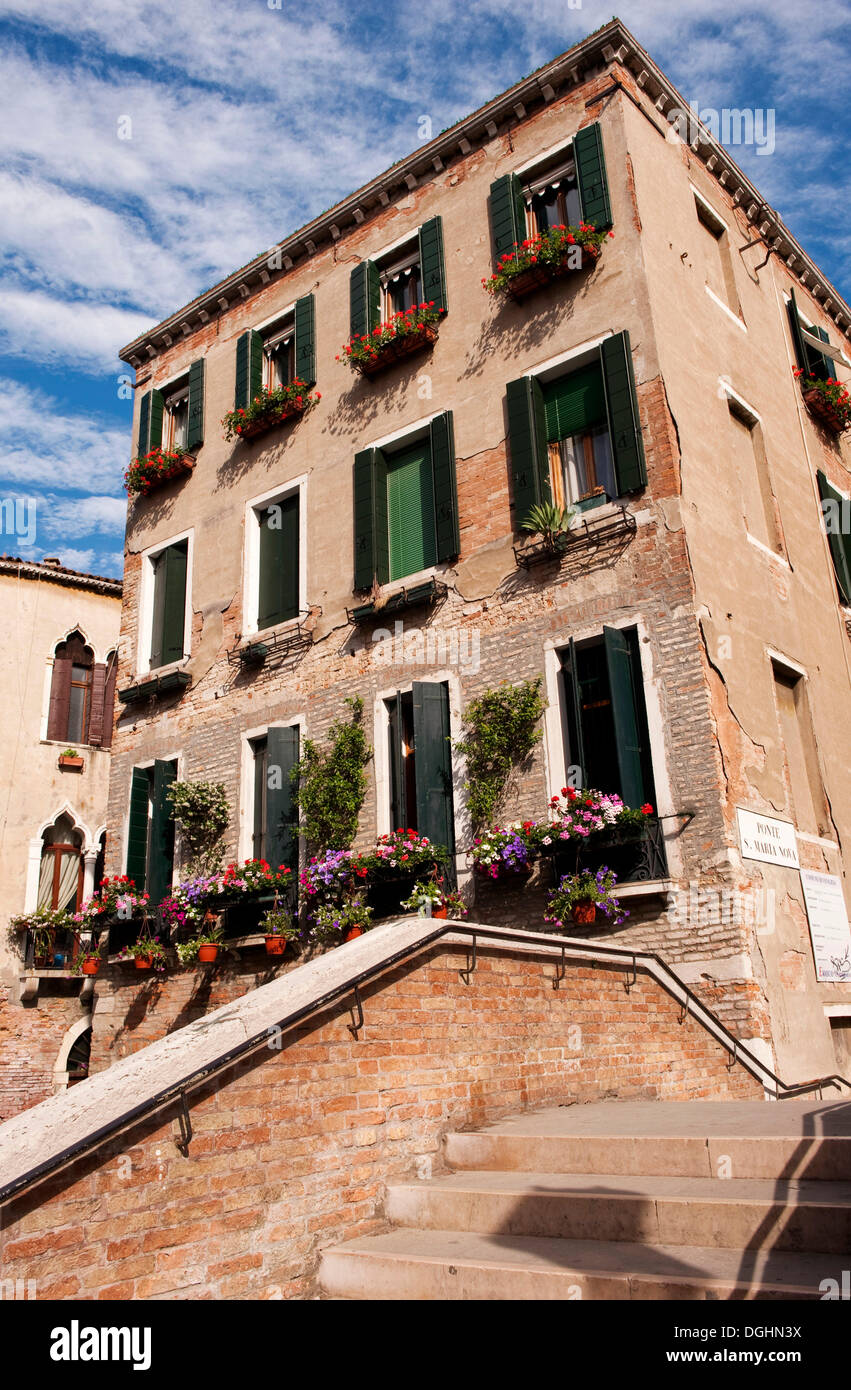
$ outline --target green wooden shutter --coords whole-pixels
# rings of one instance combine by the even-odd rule
[[[174,762],[156,760],[154,766],[150,844],[147,871],[147,889],[150,895],[150,905],[156,908],[171,888],[174,854],[174,833],[173,804],[166,794],[167,788],[176,778],[176,766]]]
[[[446,846],[450,851],[454,850],[453,782],[452,776],[448,687],[444,683],[413,682],[413,699],[414,744],[418,832],[434,843]]]
[[[642,754],[635,694],[635,683],[638,672],[634,672],[630,646],[624,634],[620,630],[603,627],[603,632],[615,730],[618,763],[621,783],[620,793],[626,805],[637,808],[645,801],[642,771]]]
[[[402,755],[402,733],[403,729],[402,694],[398,692],[388,704],[389,720],[389,743],[391,786],[391,829],[406,829],[408,825],[408,815],[404,761]]]
[[[152,635],[150,664],[152,669],[181,660],[184,654],[186,578],[187,574],[188,542],[184,541],[168,547],[156,558],[155,565]]]
[[[294,346],[295,375],[309,387],[316,384],[316,344],[315,321],[315,302],[313,294],[309,294],[296,301],[295,309]]]
[[[558,441],[590,429],[607,421],[606,400],[600,363],[594,362],[542,386],[546,418],[547,439],[551,442]]]
[[[368,335],[378,324],[380,316],[380,282],[377,266],[372,261],[366,260],[356,265],[351,272],[350,281],[350,332],[352,337]]]
[[[272,726],[267,730],[265,851],[267,860],[274,870],[283,865],[296,874],[298,865],[298,834],[291,774],[299,759],[299,726],[284,727]]]
[[[601,129],[599,123],[593,123],[577,132],[573,140],[575,165],[583,219],[601,231],[612,227],[612,216]]]
[[[133,767],[131,775],[130,806],[128,825],[126,865],[126,874],[134,880],[137,893],[145,891],[146,881],[148,833],[149,826],[148,817],[150,790],[150,770]]]
[[[512,251],[516,243],[522,242],[526,235],[526,224],[525,207],[520,179],[514,172],[495,180],[490,186],[490,213],[494,261]]]
[[[568,646],[567,659],[568,669],[564,669],[564,676],[574,722],[574,737],[570,751],[580,770],[580,784],[584,789],[587,780],[582,713],[582,696],[578,662],[578,655],[574,639],[570,638]]]
[[[632,363],[629,333],[625,332],[606,339],[600,346],[612,453],[619,494],[623,494],[645,487],[647,480],[641,426]]]
[[[809,361],[801,330],[801,325],[794,288],[792,287],[790,300],[787,305],[787,311],[789,319],[793,343],[798,367],[805,372],[810,372]]]
[[[457,495],[454,436],[452,411],[447,411],[433,419],[430,424],[430,443],[435,502],[436,554],[437,561],[449,561],[460,554],[460,542]]]
[[[836,378],[836,364],[834,360],[825,353],[823,359],[827,377]],[[814,325],[814,334],[818,337],[825,343],[829,345],[830,340],[827,331],[822,328],[818,325]]]
[[[142,396],[140,403],[139,426],[137,446],[137,455],[142,456],[149,451],[148,439],[149,435],[151,392],[149,391]]]
[[[164,407],[164,397],[161,391],[154,389],[150,393],[148,450],[152,450],[161,446],[162,442]]]
[[[844,603],[851,604],[851,535],[835,529],[828,529],[825,516],[825,527],[833,562],[836,578]],[[847,511],[849,504],[830,483],[824,473],[819,469],[817,477],[821,500],[835,503],[841,520],[843,514],[843,509]]]
[[[388,459],[386,468],[387,526],[389,534],[389,577],[392,581],[433,566],[437,558],[435,520],[435,493],[429,444],[426,439],[416,445]]]
[[[354,530],[355,590],[371,589],[376,578],[379,584],[387,583],[389,576],[389,562],[386,460],[379,449],[366,449],[356,454],[354,464]]]
[[[514,529],[519,531],[533,506],[551,499],[545,406],[541,384],[533,377],[522,377],[506,385],[509,448],[513,488]]]
[[[297,617],[299,609],[299,543],[300,497],[296,493],[258,511],[260,526],[259,565],[258,628],[262,629]]]
[[[237,341],[236,358],[235,409],[245,409],[262,388],[263,370],[263,338],[257,330],[252,329],[242,334]]]
[[[187,432],[187,449],[191,452],[201,446],[204,436],[204,401],[205,363],[204,359],[200,359],[191,364],[189,375],[188,423]]]
[[[433,301],[436,309],[447,310],[446,278],[442,224],[442,219],[438,216],[424,223],[419,230],[419,249],[421,282],[423,290],[423,299],[426,303]]]

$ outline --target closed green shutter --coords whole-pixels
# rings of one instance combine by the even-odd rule
[[[262,629],[297,617],[299,609],[299,534],[300,500],[297,493],[259,509],[260,530],[259,563],[258,628]]]
[[[295,375],[309,387],[314,386],[316,379],[316,345],[315,322],[315,301],[312,293],[296,301],[294,316],[295,322],[294,330],[295,350]]]
[[[152,635],[150,664],[152,669],[182,660],[184,653],[186,580],[187,574],[188,542],[183,541],[167,548],[156,557],[155,566]]]
[[[583,219],[601,231],[612,227],[612,215],[600,123],[593,123],[577,132],[573,141],[575,165]]]
[[[438,216],[423,224],[419,231],[420,274],[424,301],[428,303],[434,300],[434,308],[447,311],[446,278],[442,227],[442,219]]]
[[[830,483],[824,473],[819,469],[817,476],[820,495],[823,502],[827,501],[836,504],[823,514],[837,582],[844,603],[851,604],[851,535],[841,530],[842,517],[849,511],[849,504]]]
[[[188,425],[187,430],[187,449],[191,452],[201,446],[204,436],[204,399],[205,359],[199,359],[190,366],[189,377]]]
[[[402,710],[402,694],[398,693],[388,704],[389,724],[389,743],[391,786],[391,829],[406,829],[409,820],[402,748],[403,717]]]
[[[149,430],[148,441],[148,451],[161,447],[162,442],[164,407],[164,397],[161,391],[155,389],[150,392]]]
[[[443,683],[413,682],[413,712],[418,834],[426,836],[432,843],[445,845],[450,851],[454,850],[453,782],[452,775],[448,687]]]
[[[492,182],[490,190],[490,213],[494,261],[498,261],[501,256],[512,252],[516,243],[522,242],[526,236],[526,224],[525,207],[520,179],[515,173],[510,173]]]
[[[445,412],[430,422],[430,446],[434,488],[437,561],[448,561],[458,556],[460,548],[453,421],[452,412]]]
[[[354,590],[370,590],[376,580],[381,585],[389,580],[389,562],[386,465],[385,457],[379,449],[366,449],[356,454],[354,464]]]
[[[642,769],[642,752],[636,708],[635,683],[638,673],[633,671],[633,661],[630,646],[624,634],[620,630],[603,627],[603,632],[615,730],[618,764],[620,775],[620,795],[627,806],[638,807],[645,801]]]
[[[366,260],[353,267],[350,278],[350,333],[352,337],[368,335],[379,323],[380,315],[380,282],[377,266],[373,262]]]
[[[237,341],[236,356],[235,409],[245,409],[262,389],[263,369],[263,340],[260,333],[252,329],[242,334]]]
[[[176,778],[176,766],[174,762],[157,760],[154,765],[154,769],[149,860],[147,868],[147,889],[150,895],[150,905],[155,908],[168,893],[172,880],[174,853],[174,833],[173,804],[166,794],[167,788]]]
[[[570,754],[579,768],[579,785],[585,788],[587,779],[582,712],[582,696],[576,645],[572,637],[569,641],[566,663],[562,658],[567,698],[569,698],[568,723],[572,717]]]
[[[293,787],[291,774],[299,759],[299,726],[284,727],[272,726],[267,730],[265,854],[271,868],[289,867],[295,877],[298,865],[298,839],[297,820],[293,800]]]
[[[520,530],[531,509],[542,502],[551,501],[545,405],[541,384],[534,377],[522,377],[506,385],[509,450],[513,489],[514,529]]]
[[[629,493],[645,486],[647,481],[638,405],[632,363],[629,333],[625,332],[606,339],[600,346],[612,453],[619,494]]]
[[[600,362],[594,362],[568,375],[544,384],[542,389],[546,416],[547,438],[550,442],[558,441],[593,428],[607,422],[606,399]]]
[[[142,456],[148,452],[148,444],[150,417],[151,391],[142,396],[140,403],[139,426],[137,446],[137,455]]]
[[[392,581],[435,565],[437,555],[436,543],[434,486],[429,443],[425,440],[387,460],[387,520],[389,535],[390,563],[389,577]]]
[[[150,774],[148,769],[133,768],[131,775],[130,805],[127,840],[126,871],[129,878],[133,879],[138,893],[143,893],[146,885],[147,853],[149,822],[148,816],[150,793]]]

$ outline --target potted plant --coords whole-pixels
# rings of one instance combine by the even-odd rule
[[[195,457],[179,447],[168,451],[157,446],[146,454],[134,458],[124,475],[125,488],[129,495],[147,495],[151,490],[180,475],[191,471],[195,465]]]
[[[55,949],[57,934],[62,933],[76,934],[76,918],[66,910],[41,907],[12,917],[9,923],[10,938],[14,942],[19,933],[29,932],[32,944],[33,963],[36,968],[45,968],[55,964]]]
[[[221,942],[224,935],[223,928],[212,913],[207,912],[200,932],[198,936],[177,945],[178,956],[182,965],[190,965],[196,958],[204,963],[215,963],[218,957]]]
[[[358,894],[346,898],[342,903],[322,903],[313,910],[310,937],[318,943],[329,945],[341,944],[339,940],[352,941],[372,927],[373,909],[365,904]]]
[[[575,513],[574,508],[562,508],[551,502],[544,502],[533,507],[521,525],[521,529],[529,533],[541,536],[541,543],[545,551],[552,553],[560,553],[566,549],[570,538],[570,524]]]
[[[833,377],[820,378],[807,374],[800,368],[795,368],[794,374],[801,384],[804,401],[811,413],[833,432],[839,434],[851,427],[851,395],[842,383]]]
[[[321,393],[310,390],[306,382],[297,378],[285,385],[269,388],[263,387],[248,405],[229,412],[223,417],[222,423],[227,441],[235,438],[250,439],[259,435],[289,419],[307,414],[321,400]]]
[[[133,959],[136,969],[164,971],[166,964],[166,947],[158,938],[143,934],[136,942],[123,948],[121,959],[126,960]]]
[[[95,976],[100,970],[102,947],[89,942],[85,944],[81,944],[73,966],[74,973],[89,976]]]
[[[84,765],[84,761],[75,748],[68,747],[64,752],[59,755],[58,764],[60,768],[70,769],[77,771],[81,771]]]
[[[439,323],[446,310],[437,308],[434,301],[421,303],[394,315],[387,321],[378,325],[369,334],[353,336],[344,346],[342,355],[337,356],[338,361],[345,360],[353,370],[367,377],[373,376],[384,367],[437,340]]]
[[[607,236],[612,237],[614,232],[598,231],[593,225],[582,221],[577,226],[561,224],[515,245],[511,251],[503,254],[493,275],[482,280],[483,287],[491,294],[506,294],[518,300],[550,281],[593,265],[600,257],[602,245]]]
[[[401,906],[411,911],[417,911],[418,915],[441,919],[466,917],[468,910],[460,895],[454,891],[447,892],[444,887],[444,880],[440,878],[417,882],[409,898],[402,902]]]
[[[276,903],[265,913],[260,922],[260,930],[264,933],[266,954],[271,955],[283,955],[287,947],[287,943],[298,935],[298,929],[293,921],[292,912],[285,906]]]
[[[590,925],[595,922],[598,912],[602,912],[615,925],[619,925],[629,914],[620,904],[614,893],[617,881],[616,876],[608,867],[602,866],[596,872],[589,870],[576,874],[563,876],[557,888],[549,893],[544,920],[563,928],[571,919],[575,924]]]

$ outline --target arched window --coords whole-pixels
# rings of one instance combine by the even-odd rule
[[[67,742],[71,745],[84,744],[89,741],[89,730],[92,711],[92,692],[94,665],[94,654],[79,631],[75,631],[55,649],[47,738]]]
[[[40,870],[37,907],[77,911],[82,902],[83,876],[82,835],[74,827],[70,817],[64,813],[44,832]]]

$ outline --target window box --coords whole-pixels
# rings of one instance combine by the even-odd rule
[[[269,653],[269,648],[267,644],[263,643],[255,643],[242,648],[238,653],[240,665],[244,667],[257,667],[263,665]]]
[[[433,578],[416,585],[400,589],[388,596],[387,600],[378,604],[373,601],[359,606],[348,611],[349,620],[356,625],[369,622],[384,615],[423,605],[431,605],[446,594],[447,586]]]
[[[60,769],[64,769],[81,772],[84,766],[84,761],[82,757],[78,755],[71,755],[61,754],[58,759],[58,765]]]
[[[558,882],[561,876],[589,870],[595,871],[603,865],[612,869],[616,875],[618,884],[661,883],[667,882],[668,872],[664,841],[660,823],[656,818],[648,820],[643,826],[616,826],[605,832],[598,832],[585,844],[572,842],[566,851],[557,841],[548,850],[552,861],[554,881]]]
[[[189,673],[184,671],[175,671],[117,692],[120,703],[127,704],[149,699],[153,699],[177,691],[181,692],[191,684],[191,677]]]
[[[555,535],[549,540],[543,540],[514,548],[516,562],[521,568],[528,569],[540,564],[560,562],[570,543],[571,538],[569,532],[562,532]]]
[[[842,393],[846,396],[844,405],[841,396],[837,394],[837,402],[833,401],[824,387],[812,386],[804,390],[803,399],[810,413],[832,432],[839,435],[851,426],[851,407],[848,403],[847,393]]]
[[[516,274],[504,287],[504,292],[516,302],[520,302],[542,287],[555,281],[567,278],[578,271],[583,271],[595,265],[600,257],[600,249],[590,246],[582,246],[578,265],[572,263],[572,258],[565,258],[557,261],[534,264]]]
[[[433,346],[438,338],[438,325],[425,322],[403,331],[395,331],[392,324],[383,326],[382,333],[393,330],[396,335],[380,341],[377,334],[375,345],[367,338],[363,357],[356,357],[354,349],[349,359],[351,367],[369,379],[397,362],[425,348]]]
[[[577,512],[586,512],[607,503],[610,499],[608,495],[603,487],[599,487],[579,498],[577,502],[573,504]]]
[[[147,495],[153,490],[178,477],[191,472],[194,468],[196,460],[192,454],[178,449],[170,451],[159,448],[152,449],[148,454],[135,458],[126,472],[124,481],[128,494]]]
[[[290,420],[303,417],[321,398],[321,393],[311,391],[304,380],[297,378],[284,385],[261,387],[246,407],[239,406],[226,414],[223,420],[226,439],[250,440],[260,436]]]

